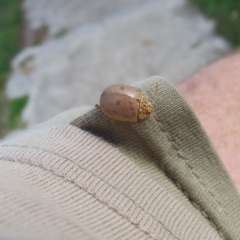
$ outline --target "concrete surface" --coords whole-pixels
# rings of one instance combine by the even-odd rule
[[[43,25],[48,25],[50,39],[37,47],[30,47],[22,51],[13,61],[13,70],[8,84],[7,93],[11,99],[25,94],[29,94],[29,101],[22,117],[31,125],[41,122],[65,110],[75,107],[98,103],[100,94],[105,87],[114,83],[122,83],[131,84],[154,75],[160,75],[165,77],[175,84],[185,79],[202,67],[226,54],[229,50],[228,44],[213,33],[214,23],[206,19],[193,7],[182,0],[150,0],[146,1],[140,0],[136,1],[130,0],[119,1],[101,0],[70,0],[66,1],[62,0],[25,0],[26,15],[29,22],[29,28],[35,29]],[[68,29],[67,35],[54,39],[54,35],[62,29]]]

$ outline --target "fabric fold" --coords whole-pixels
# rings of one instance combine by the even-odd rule
[[[0,143],[0,238],[25,239],[127,239],[201,240],[239,239],[240,209],[239,196],[225,169],[207,136],[191,108],[174,86],[161,77],[153,77],[137,84],[154,104],[154,112],[147,118],[133,124],[114,120],[108,117],[98,108],[74,109],[17,136]]]
[[[145,156],[145,161],[152,161],[158,166],[158,170],[159,175],[165,174],[177,189],[167,188],[175,194],[180,190],[186,199],[178,196],[186,205],[189,201],[193,207],[218,231],[219,235],[228,239],[237,239],[240,235],[240,198],[221,161],[191,108],[174,86],[164,79],[160,77],[153,77],[136,85],[151,99],[154,104],[155,111],[148,119],[140,120],[134,124],[113,120],[104,115],[100,110],[96,109],[72,122],[72,124],[100,136],[112,144],[116,145],[125,154],[129,156],[138,155]],[[155,178],[158,173],[149,171]],[[135,141],[135,148],[139,144],[135,150],[133,141]],[[160,177],[162,182],[164,177]]]

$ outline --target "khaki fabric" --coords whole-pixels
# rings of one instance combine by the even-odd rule
[[[70,112],[63,114],[20,135],[1,142],[0,153],[0,239],[179,239],[239,239],[240,209],[239,196],[208,138],[191,109],[175,87],[161,77],[154,77],[137,85],[154,101],[155,111],[149,118],[133,124],[116,121],[107,117],[100,109],[75,109]]]

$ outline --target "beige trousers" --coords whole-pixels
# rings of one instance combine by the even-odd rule
[[[147,239],[176,239],[180,240],[193,239],[240,239],[240,198],[212,145],[188,104],[172,85],[160,77],[154,77],[137,84],[154,103],[155,114],[134,124],[116,121],[104,115],[100,109],[94,108],[89,109],[81,108],[66,112],[13,138],[2,141],[0,147],[0,239]]]

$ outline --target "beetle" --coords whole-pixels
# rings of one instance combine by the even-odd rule
[[[122,84],[115,84],[106,88],[102,93],[100,99],[100,105],[96,104],[95,106],[99,108],[108,116],[116,120],[128,122],[136,122],[140,119],[145,119],[153,112],[154,108],[153,104],[149,101],[148,97],[144,94],[140,88],[135,87]]]

